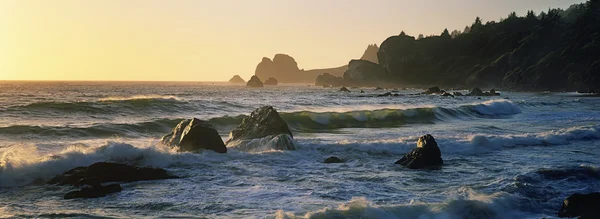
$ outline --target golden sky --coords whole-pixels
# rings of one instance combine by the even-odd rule
[[[368,44],[380,43],[391,35],[396,35],[403,30],[412,35],[425,34],[439,34],[444,28],[461,30],[477,16],[481,16],[484,20],[497,20],[514,10],[522,16],[528,8],[538,11],[553,7],[566,7],[581,0],[375,0],[174,0],[0,0],[0,80],[125,80],[148,81],[225,81],[236,73],[247,79],[254,74],[255,67],[264,56],[272,58],[275,53],[286,53],[295,58],[300,68],[309,69],[342,66],[353,58],[359,58]]]

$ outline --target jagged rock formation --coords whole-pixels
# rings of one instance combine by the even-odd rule
[[[379,64],[378,63],[378,61],[377,54],[379,50],[379,46],[378,48],[377,44],[370,44],[365,51],[360,59],[368,61]]]
[[[247,82],[238,75],[234,75],[229,81],[231,83],[245,83]]]
[[[347,69],[347,65],[333,68],[306,70],[300,69],[294,58],[286,54],[276,54],[272,60],[266,57],[263,58],[256,68],[255,73],[260,79],[265,80],[271,77],[275,78],[282,83],[314,83],[316,78],[320,75],[327,73],[337,77],[341,77]],[[376,44],[368,46],[361,58],[362,59],[377,63],[377,52],[379,49]]]

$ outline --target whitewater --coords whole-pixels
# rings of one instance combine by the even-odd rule
[[[577,93],[521,92],[500,91],[500,96],[488,97],[417,95],[421,89],[399,89],[349,88],[352,92],[338,92],[336,88],[325,88],[306,85],[283,85],[254,89],[226,83],[106,82],[0,82],[0,217],[54,218],[58,217],[143,218],[169,217],[184,218],[555,218],[564,198],[574,193],[600,192],[600,98]],[[274,150],[270,142],[251,149],[230,149],[225,155],[207,151],[199,153],[179,152],[158,142],[181,120],[194,117],[209,121],[226,141],[230,131],[255,109],[265,105],[274,106],[292,130],[297,150],[287,151]],[[63,195],[75,187],[47,185],[45,181],[74,167],[90,165],[100,160],[163,168],[181,178],[163,180],[122,183],[123,191],[100,198],[64,200]],[[432,133],[440,148],[444,162],[442,170],[411,170],[393,163],[416,146],[417,137]],[[347,162],[338,164],[322,163],[329,156],[339,157]],[[376,97],[384,92],[394,92],[400,96]]]

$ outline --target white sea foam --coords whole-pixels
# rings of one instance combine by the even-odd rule
[[[516,202],[507,194],[500,192],[488,195],[477,193],[467,188],[462,194],[458,194],[441,203],[426,203],[415,201],[411,201],[406,204],[390,205],[383,205],[375,204],[363,197],[356,197],[349,201],[341,204],[333,208],[328,207],[301,215],[297,215],[292,212],[286,212],[282,210],[277,211],[272,217],[278,219],[285,219],[308,218],[312,219],[329,218],[343,218],[388,219],[421,218],[454,219],[470,218],[472,219],[519,218],[525,215],[514,210],[517,206],[514,206]]]

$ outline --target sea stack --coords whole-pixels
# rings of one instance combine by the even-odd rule
[[[234,75],[229,81],[231,83],[245,83],[247,82],[238,75]]]
[[[435,169],[439,168],[443,165],[443,161],[441,157],[441,153],[436,141],[432,135],[428,134],[420,137],[417,143],[417,147],[407,154],[402,158],[395,163],[400,164],[407,167],[411,169],[416,169],[431,168]]]
[[[250,80],[247,82],[246,87],[263,87],[263,84],[257,76],[252,76]]]

